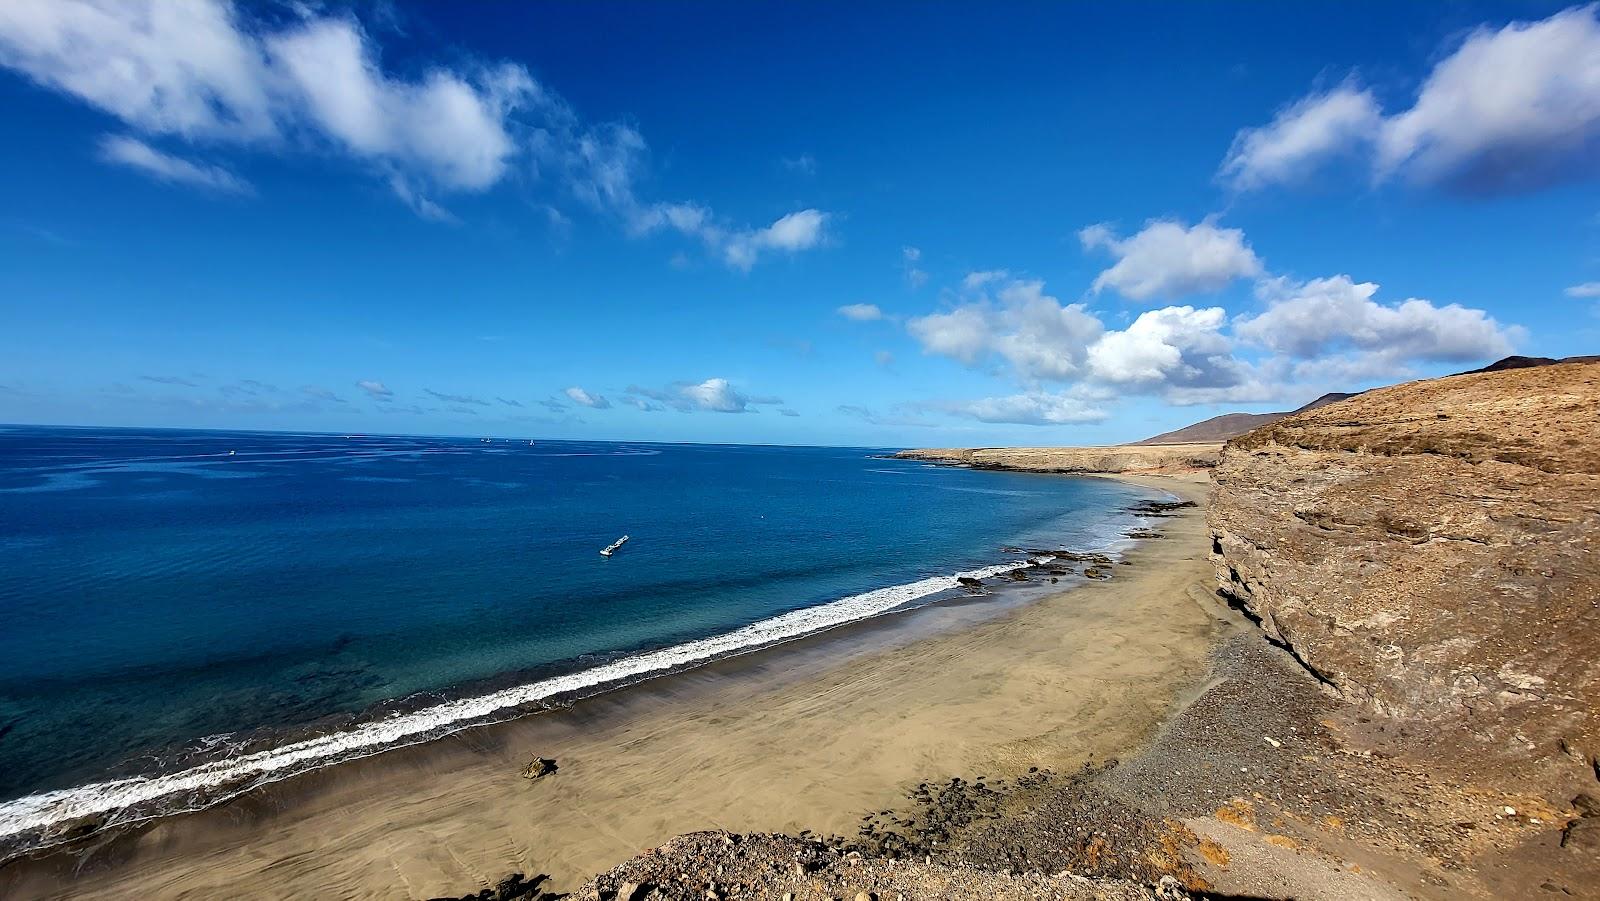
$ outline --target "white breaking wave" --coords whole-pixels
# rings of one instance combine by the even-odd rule
[[[988,578],[1052,559],[1044,559],[1010,562],[948,576],[937,576],[868,592],[763,620],[730,632],[629,657],[588,669],[357,725],[345,731],[297,741],[274,748],[213,761],[166,775],[118,779],[26,796],[0,805],[0,841],[39,832],[42,838],[55,825],[127,811],[126,823],[156,815],[139,809],[165,799],[204,796],[208,805],[257,786],[318,767],[425,741],[489,719],[496,714],[565,694],[659,673],[808,635],[833,627],[879,615],[917,599],[959,587],[959,578]],[[165,814],[206,805],[193,803],[158,811]]]

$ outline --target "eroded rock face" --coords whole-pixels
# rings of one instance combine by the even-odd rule
[[[1229,442],[1215,472],[1210,518],[1219,588],[1343,696],[1421,729],[1458,768],[1493,782],[1550,786],[1600,757],[1600,363],[1579,363],[1444,378],[1381,389],[1272,424]]]

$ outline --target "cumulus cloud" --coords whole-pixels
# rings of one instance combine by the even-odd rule
[[[658,411],[669,407],[680,412],[704,411],[730,413],[755,412],[755,407],[766,405],[781,406],[783,402],[782,398],[762,395],[748,395],[739,390],[726,378],[715,377],[699,382],[678,382],[665,389],[654,389],[631,385],[625,391],[624,401],[644,411]]]
[[[1354,282],[1349,276],[1341,275],[1295,283],[1281,278],[1262,283],[1258,291],[1267,302],[1265,311],[1239,320],[1234,330],[1238,338],[1294,359],[1310,360],[1341,353],[1356,353],[1361,358],[1344,361],[1370,372],[1404,371],[1405,361],[1468,362],[1503,356],[1511,352],[1521,330],[1505,327],[1481,310],[1450,304],[1438,307],[1428,300],[1411,298],[1389,306],[1373,300],[1379,285]]]
[[[881,309],[874,304],[858,303],[838,307],[836,311],[842,317],[856,321],[874,321],[883,319],[884,315]]]
[[[604,396],[593,394],[578,386],[574,386],[565,389],[566,396],[579,405],[595,409],[607,409],[611,407],[610,403]]]
[[[1063,305],[1057,298],[1044,293],[1042,281],[1006,278],[1003,274],[975,273],[964,279],[963,301],[952,310],[909,319],[906,327],[927,353],[949,356],[967,365],[978,365],[997,355],[1025,379],[1068,379],[1080,373],[1089,345],[1104,331],[1101,323],[1080,304]]]
[[[394,392],[386,386],[383,382],[375,380],[359,380],[354,384],[375,401],[391,401],[394,397]]]
[[[1226,311],[1219,307],[1198,309],[1190,306],[1175,306],[1144,312],[1127,329],[1108,332],[1087,350],[1091,376],[1103,382],[1118,385],[1159,386],[1166,388],[1228,388],[1239,384],[1247,378],[1243,365],[1233,358],[1233,343],[1221,333],[1227,322]]]
[[[100,143],[100,155],[103,160],[133,169],[160,181],[222,193],[248,194],[253,191],[249,184],[225,169],[216,166],[196,163],[160,151],[139,140],[124,136],[105,136]]]
[[[775,250],[791,254],[816,247],[824,241],[824,229],[829,215],[816,209],[806,209],[785,215],[765,228],[751,231],[737,232],[719,237],[724,259],[731,267],[743,270],[749,270],[764,252]],[[706,226],[701,226],[702,235],[720,233],[706,231]]]
[[[1170,306],[1143,312],[1123,329],[1110,328],[1081,304],[1065,304],[1044,292],[1042,282],[1013,278],[1001,271],[968,275],[953,308],[907,320],[907,329],[927,353],[945,356],[972,367],[1011,377],[1022,391],[1011,395],[931,405],[927,408],[988,422],[1047,424],[1089,420],[1103,415],[1105,401],[1128,394],[1156,396],[1176,405],[1273,401],[1312,387],[1339,387],[1408,373],[1413,364],[1483,361],[1507,354],[1521,337],[1520,328],[1503,326],[1481,310],[1411,298],[1391,305],[1375,301],[1376,285],[1355,283],[1346,276],[1297,282],[1284,278],[1262,278],[1255,283],[1260,310],[1234,319],[1222,307]],[[1050,385],[1067,385],[1065,393],[1046,389]]]
[[[760,228],[731,225],[696,203],[645,203],[635,191],[649,148],[634,127],[619,123],[587,123],[558,95],[517,64],[465,58],[449,64],[424,61],[411,76],[384,67],[380,46],[351,13],[326,11],[320,4],[292,4],[284,17],[251,15],[258,8],[219,0],[15,0],[0,4],[0,63],[47,89],[70,96],[121,121],[134,135],[106,140],[104,159],[164,180],[235,194],[247,189],[246,183],[219,167],[197,164],[157,147],[152,138],[215,149],[311,153],[356,162],[423,218],[452,223],[456,218],[438,202],[441,194],[484,192],[517,172],[534,181],[551,183],[583,203],[619,218],[634,235],[669,228],[699,240],[731,267],[747,270],[766,254],[799,252],[824,244],[829,213],[814,209],[798,209]]]
[[[945,412],[987,423],[1038,425],[1062,425],[1101,421],[1110,416],[1107,411],[1069,393],[1034,392],[942,404]]]
[[[279,27],[246,20],[222,0],[171,3],[150,0],[21,0],[0,5],[0,64],[21,72],[40,85],[72,96],[144,133],[204,144],[339,151],[366,164],[403,194],[432,190],[483,190],[501,179],[517,149],[507,118],[513,109],[542,99],[537,86],[522,66],[472,63],[455,69],[434,65],[420,79],[408,80],[383,71],[375,44],[351,17],[306,12]],[[238,189],[213,169],[185,169],[182,160],[119,143],[106,153],[109,159],[167,179]]]
[[[1265,127],[1241,131],[1218,175],[1242,190],[1295,180],[1336,154],[1365,153],[1376,179],[1401,178],[1470,193],[1495,193],[1530,189],[1600,174],[1600,7],[1593,4],[1565,10],[1540,21],[1477,28],[1432,68],[1409,108],[1385,116],[1371,91],[1351,85],[1292,104]]]
[[[1280,111],[1270,125],[1242,130],[1236,137],[1219,174],[1222,179],[1237,190],[1249,190],[1273,183],[1288,183],[1304,177],[1309,163],[1318,162],[1338,153],[1352,153],[1360,149],[1376,132],[1382,119],[1381,111],[1371,93],[1352,84],[1347,84],[1331,91],[1307,97]]]
[[[1262,263],[1245,240],[1242,230],[1222,228],[1209,219],[1191,227],[1174,220],[1153,220],[1131,237],[1121,238],[1106,224],[1093,225],[1080,230],[1079,238],[1086,250],[1106,249],[1118,262],[1098,275],[1091,288],[1097,293],[1109,287],[1128,298],[1140,301],[1219,291],[1237,279],[1255,277],[1263,271]]]
[[[1565,289],[1564,293],[1569,297],[1583,299],[1600,298],[1600,282],[1588,282],[1571,286]]]
[[[698,384],[682,386],[682,394],[695,406],[704,410],[729,413],[741,413],[749,410],[750,400],[735,389],[728,380],[721,378],[712,378]]]

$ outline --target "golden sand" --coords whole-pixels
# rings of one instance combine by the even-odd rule
[[[1203,510],[1161,521],[1168,538],[1141,542],[1109,581],[1084,584],[998,614],[981,602],[939,605],[662,678],[546,713],[303,775],[199,813],[171,817],[73,854],[14,864],[0,872],[0,894],[9,897],[145,898],[286,897],[418,898],[467,893],[515,871],[552,874],[562,890],[678,833],[701,829],[853,833],[861,813],[897,805],[918,781],[952,775],[1006,777],[1031,766],[1070,767],[1137,748],[1204,675],[1217,620],[1196,599],[1208,577]],[[1131,479],[1204,502],[1204,479],[1142,478]],[[560,772],[533,782],[519,775],[533,754],[557,759]]]

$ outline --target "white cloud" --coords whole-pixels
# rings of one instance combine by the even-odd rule
[[[919,248],[905,245],[902,249],[902,262],[904,274],[907,282],[913,289],[921,287],[928,279],[928,273],[919,267],[921,252]]]
[[[224,171],[195,165],[151,149],[148,138],[161,137],[217,148],[275,152],[301,151],[356,160],[420,216],[441,222],[457,221],[438,201],[440,193],[480,193],[508,179],[524,161],[528,178],[550,182],[641,235],[666,227],[696,239],[731,267],[747,270],[765,254],[801,252],[824,244],[829,214],[812,208],[792,212],[759,229],[728,224],[697,203],[644,203],[635,193],[648,148],[638,131],[622,123],[585,124],[561,97],[535,80],[522,65],[467,59],[451,65],[422,61],[414,77],[383,68],[378,45],[351,14],[324,12],[317,4],[291,4],[287,16],[247,17],[256,7],[216,0],[12,0],[0,3],[0,65],[18,71],[45,88],[69,95],[122,121],[145,143],[146,154],[129,145],[108,159],[172,181],[230,190]]]
[[[22,72],[39,84],[74,96],[148,135],[166,135],[190,141],[281,148],[302,144],[331,146],[367,163],[401,192],[419,196],[424,189],[481,191],[500,180],[517,149],[507,121],[511,111],[541,94],[521,66],[472,64],[458,71],[434,65],[416,82],[385,74],[378,62],[376,48],[352,18],[306,13],[280,28],[243,20],[231,5],[215,0],[175,3],[156,0],[18,0],[0,5],[0,64]],[[427,209],[425,197],[411,205]]]
[[[874,304],[858,303],[841,306],[835,311],[842,317],[856,321],[874,321],[883,319],[884,315],[881,309]]]
[[[1254,277],[1264,271],[1260,260],[1246,242],[1242,230],[1219,228],[1210,219],[1190,227],[1173,220],[1155,220],[1130,238],[1119,238],[1111,228],[1102,224],[1083,228],[1078,235],[1085,249],[1106,248],[1118,261],[1094,280],[1093,290],[1097,293],[1108,287],[1135,301],[1216,292],[1237,279]]]
[[[1235,384],[1240,378],[1233,356],[1231,342],[1220,332],[1227,322],[1226,311],[1220,307],[1197,309],[1190,306],[1175,306],[1144,312],[1125,330],[1108,332],[1088,349],[1089,370],[1096,379],[1112,384],[1152,384],[1197,387],[1220,387]]]
[[[1055,425],[1094,422],[1108,418],[1109,412],[1069,393],[1031,392],[1013,395],[947,403],[941,406],[945,412],[978,420],[982,422],[1035,425]]]
[[[1269,304],[1264,312],[1237,322],[1235,332],[1239,338],[1292,358],[1310,360],[1352,350],[1369,358],[1358,363],[1370,371],[1403,371],[1405,361],[1472,362],[1510,354],[1521,330],[1503,327],[1483,311],[1452,304],[1437,306],[1427,300],[1412,298],[1390,306],[1372,300],[1379,287],[1374,283],[1356,283],[1346,275],[1295,283],[1282,279],[1263,282],[1258,291]]]
[[[604,397],[597,394],[591,394],[581,387],[575,386],[565,389],[566,396],[579,405],[595,409],[608,409],[612,404]]]
[[[720,243],[725,262],[731,267],[743,270],[749,270],[763,252],[771,250],[792,253],[813,248],[821,244],[825,236],[824,228],[829,215],[816,209],[806,209],[785,215],[764,229],[726,234],[719,231],[710,231],[703,225],[697,226],[702,236],[713,235],[717,236],[713,243]]]
[[[159,151],[136,139],[124,136],[106,136],[101,140],[100,151],[101,158],[109,162],[135,169],[160,181],[224,193],[247,194],[253,191],[249,184],[226,170],[216,166],[199,164]]]
[[[1237,190],[1249,190],[1273,183],[1291,182],[1302,177],[1311,164],[1338,153],[1355,151],[1372,139],[1382,118],[1377,102],[1368,91],[1347,84],[1326,93],[1309,96],[1282,110],[1268,126],[1242,130],[1236,137],[1220,172],[1220,177]]]
[[[1514,22],[1498,29],[1479,27],[1431,69],[1410,108],[1384,117],[1371,93],[1349,86],[1293,104],[1265,128],[1240,131],[1219,175],[1242,189],[1298,179],[1333,154],[1370,151],[1372,171],[1379,180],[1394,177],[1476,193],[1524,190],[1600,174],[1600,5],[1573,7],[1537,22]]]
[[[1565,289],[1564,294],[1569,297],[1582,299],[1595,298],[1600,298],[1600,282],[1588,282],[1571,286]]]
[[[927,353],[949,356],[968,365],[976,365],[995,354],[1007,361],[1020,376],[1029,379],[1066,379],[1079,373],[1089,345],[1104,331],[1099,321],[1080,304],[1062,305],[1058,299],[1044,293],[1042,282],[1035,280],[1009,280],[1004,273],[973,273],[963,281],[969,291],[963,303],[950,311],[910,319],[906,326]],[[998,284],[998,290],[990,291],[991,284]]]
[[[754,412],[754,407],[766,405],[780,406],[785,402],[779,397],[746,394],[736,389],[727,378],[708,378],[700,383],[678,382],[665,389],[654,389],[631,385],[626,388],[624,401],[646,411],[657,411],[670,407],[680,412],[705,411],[731,413]]]
[[[952,309],[907,320],[907,329],[928,354],[944,355],[972,367],[994,367],[993,374],[1012,377],[1021,393],[933,408],[994,422],[1058,422],[1099,409],[1112,397],[1149,394],[1176,405],[1267,402],[1317,389],[1345,388],[1409,372],[1411,364],[1480,361],[1506,355],[1521,337],[1521,328],[1503,326],[1480,310],[1413,299],[1389,306],[1374,301],[1375,285],[1354,283],[1344,276],[1299,283],[1280,278],[1257,281],[1257,294],[1265,309],[1232,321],[1223,307],[1170,306],[1144,312],[1124,329],[1110,329],[1080,304],[1064,305],[1044,292],[1042,283],[986,273],[965,282],[978,287]],[[1065,395],[1047,393],[1047,384],[1069,386]]]
[[[682,386],[682,394],[695,406],[704,410],[729,413],[742,413],[749,409],[750,399],[734,389],[728,379],[718,378],[710,378],[701,383]]]
[[[884,368],[889,368],[893,366],[895,359],[893,353],[887,350],[877,350],[874,355],[874,360],[877,365]]]
[[[360,380],[356,382],[356,386],[365,392],[371,398],[378,401],[388,401],[393,399],[395,393],[382,382],[375,380]]]

